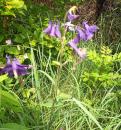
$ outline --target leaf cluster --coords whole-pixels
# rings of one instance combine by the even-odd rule
[[[120,86],[121,77],[119,67],[116,68],[117,65],[118,67],[120,60],[121,62],[121,53],[117,53],[113,54],[110,52],[112,52],[108,47],[104,46],[103,46],[98,54],[96,51],[97,50],[92,50],[88,52],[88,59],[90,62],[91,67],[90,69],[85,71],[82,77],[83,77],[83,81],[88,83],[90,85],[95,86],[93,87],[100,86],[98,87],[102,86],[105,87]]]

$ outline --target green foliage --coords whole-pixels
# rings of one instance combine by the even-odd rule
[[[79,64],[76,57],[72,57],[72,50],[67,46],[68,40],[74,35],[70,33],[66,34],[67,40],[64,41],[64,48],[62,48],[61,41],[58,39],[49,37],[43,33],[43,29],[47,27],[49,20],[59,20],[63,18],[65,13],[71,4],[77,4],[84,1],[75,0],[59,1],[61,0],[54,1],[56,7],[49,9],[43,5],[27,4],[27,11],[24,12],[24,15],[19,15],[25,6],[23,0],[0,0],[0,11],[1,15],[12,15],[17,17],[9,17],[7,31],[5,31],[2,22],[2,17],[0,24],[0,67],[3,67],[5,63],[5,54],[7,53],[18,58],[22,62],[29,62],[24,60],[25,53],[27,54],[33,67],[29,75],[24,77],[18,77],[18,79],[12,79],[7,77],[7,75],[0,76],[0,130],[26,130],[30,129],[35,130],[57,130],[61,129],[66,130],[93,130],[97,129],[112,130],[118,130],[121,126],[121,116],[120,112],[121,100],[121,92],[120,88],[121,82],[121,68],[120,70],[121,53],[111,50],[106,46],[102,46],[101,49],[98,43],[98,50],[92,42],[84,43],[80,43],[80,45],[89,48],[87,59]],[[62,59],[60,61],[58,57],[60,50],[63,49]],[[6,45],[6,39],[12,39],[12,45]],[[76,62],[76,70],[72,69]],[[104,91],[99,91],[101,87]],[[7,6],[3,2],[7,3]]]
[[[86,113],[95,123],[99,128],[100,130],[104,130],[103,129],[99,123],[93,115],[86,109],[82,103],[74,98],[73,97],[73,101]]]
[[[90,61],[91,67],[90,69],[85,71],[82,77],[83,77],[83,81],[90,85],[91,86],[97,87],[95,86],[103,87],[107,87],[120,86],[121,76],[117,69],[115,67],[121,60],[121,53],[116,53],[113,55],[110,53],[112,52],[108,47],[104,46],[103,46],[100,51],[100,53],[97,53],[96,50],[90,51],[88,53],[88,58]]]
[[[0,3],[1,6],[0,11],[0,15],[8,15],[9,16],[10,15],[15,16],[15,11],[18,10],[22,9],[26,9],[26,5],[25,7],[24,2],[23,0],[1,0]]]
[[[1,99],[0,100],[1,100],[1,104],[0,108],[4,108],[9,110],[9,109],[15,112],[22,112],[22,108],[18,97],[16,97],[18,96],[13,93],[8,92],[3,90],[0,90],[0,95]]]
[[[0,83],[8,78],[7,75],[3,75],[1,76],[0,77]]]
[[[23,49],[19,50],[18,47],[19,46],[9,46],[4,44],[8,44],[6,42],[6,40],[10,39],[11,41],[11,36],[9,35],[13,35],[12,34],[9,29],[10,25],[10,21],[11,23],[13,18],[12,16],[14,16],[15,19],[17,12],[18,14],[22,14],[25,12],[23,12],[26,8],[26,7],[23,0],[1,0],[0,3],[0,17],[1,15],[0,23],[1,21],[0,28],[1,28],[0,31],[0,58],[2,63],[5,63],[3,57],[1,60],[1,57],[7,53],[13,55],[18,55],[22,53],[23,51]],[[20,39],[22,37],[18,36],[20,37],[19,39],[19,44],[21,40]],[[13,45],[13,40],[12,43]],[[16,38],[17,40],[17,37]]]

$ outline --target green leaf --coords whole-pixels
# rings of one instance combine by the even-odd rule
[[[3,128],[0,128],[0,130],[27,130],[29,129],[24,126],[20,125],[16,123],[7,123],[2,125]]]
[[[16,48],[18,47],[6,47],[5,50],[5,52],[11,54],[17,55],[21,52]]]
[[[1,15],[6,15],[15,16],[14,12],[12,11],[4,11],[6,12],[2,12]]]
[[[52,65],[59,66],[61,65],[61,63],[57,61],[52,61]]]
[[[12,6],[12,8],[17,8],[15,9],[23,8],[24,4],[24,1],[20,0],[12,0],[7,2],[6,1],[7,6]]]
[[[14,42],[19,43],[23,43],[24,42],[24,38],[23,38],[22,34],[19,34],[15,35],[15,37]]]
[[[4,38],[4,35],[1,34],[0,37],[0,41],[1,43]]]
[[[5,114],[5,112],[4,108],[0,108],[0,120],[4,118]]]
[[[10,109],[16,112],[22,112],[22,109],[18,96],[7,91],[1,90],[0,91],[1,105],[0,107],[4,107],[8,109]]]
[[[53,84],[55,84],[55,82],[53,78],[45,72],[41,70],[38,70],[47,77],[52,83]]]
[[[31,46],[36,46],[36,40],[32,40],[30,43]]]

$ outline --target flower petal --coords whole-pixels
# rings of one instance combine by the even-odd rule
[[[76,29],[81,40],[86,41],[87,39],[85,32],[78,27],[77,29]]]
[[[80,16],[78,15],[73,14],[69,12],[68,11],[67,17],[69,21],[72,21],[78,18]]]
[[[92,39],[92,38],[94,35],[95,34],[87,30],[85,31],[86,35],[86,40],[88,40]]]
[[[61,35],[59,27],[59,22],[56,26],[55,35],[59,38],[61,38]]]
[[[52,26],[52,22],[50,21],[48,26],[43,32],[47,34],[49,34],[51,32]]]
[[[56,37],[56,33],[55,35],[56,29],[56,25],[55,23],[52,27],[50,34],[49,32],[50,36],[55,37]]]
[[[74,42],[74,38],[73,40],[69,42],[69,44],[79,56],[82,60],[83,59],[86,57],[86,49],[82,49],[77,47],[77,46]]]
[[[89,23],[86,21],[85,20],[82,24],[85,29],[86,39],[86,40],[90,40],[94,35],[94,31],[95,33],[99,28],[95,25],[90,26],[86,23]]]
[[[80,57],[81,59],[85,59],[87,54],[86,49],[84,48],[79,48],[79,49],[77,53]]]
[[[10,64],[8,65],[7,65],[2,69],[0,71],[0,75],[3,74],[7,73],[11,73],[12,71],[12,65]]]
[[[6,55],[6,63],[8,64],[12,63],[11,62],[10,56]]]
[[[90,32],[94,33],[95,32],[99,29],[96,25],[91,25],[90,27],[87,23],[89,22],[85,21],[82,23],[82,24],[84,28]]]
[[[16,72],[17,70],[17,75],[26,75],[27,73],[27,69],[21,66],[17,65],[17,68]]]

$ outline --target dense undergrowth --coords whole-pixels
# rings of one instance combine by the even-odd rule
[[[78,46],[72,46],[73,40],[77,33],[75,28],[74,32],[66,31],[64,29],[64,24],[68,20],[63,18],[69,9],[62,0],[54,3],[56,8],[52,9],[40,4],[34,4],[26,2],[26,7],[22,0],[17,0],[17,5],[15,0],[2,0],[0,12],[1,13],[0,20],[0,88],[0,130],[120,130],[121,128],[121,51],[120,53],[121,48],[120,27],[119,22],[121,20],[117,14],[121,10],[117,7],[113,12],[106,12],[99,18],[98,23],[99,28],[93,39],[79,40]],[[49,19],[53,22],[60,22],[61,26],[62,38],[57,38],[61,35],[56,35],[56,37],[52,37],[43,32],[48,25]],[[16,63],[17,68],[12,69],[13,61],[17,62],[15,58],[19,59],[20,63]],[[75,1],[70,1],[76,5],[81,1]],[[3,4],[7,1],[7,7]],[[1,73],[4,68],[5,73]],[[78,23],[74,22],[75,26]],[[6,58],[8,63],[6,65]],[[85,47],[86,49],[86,55],[85,52]],[[9,60],[9,55],[10,57],[10,63]]]

